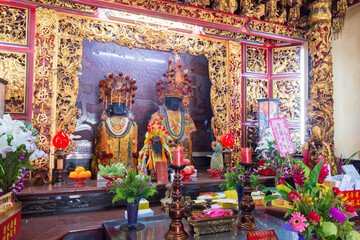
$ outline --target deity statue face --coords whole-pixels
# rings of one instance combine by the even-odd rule
[[[126,105],[123,103],[113,103],[111,106],[109,103],[108,107],[108,111],[110,115],[110,116],[115,115],[124,115],[126,112]]]
[[[165,104],[166,108],[171,110],[176,111],[179,109],[179,106],[182,101],[182,98],[176,97],[166,97],[165,100]]]

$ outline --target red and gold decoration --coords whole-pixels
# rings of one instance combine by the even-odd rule
[[[165,141],[165,135],[169,133],[166,131],[166,127],[162,125],[158,119],[155,119],[154,122],[148,125],[148,131],[146,135],[146,138],[144,142],[144,146],[139,153],[138,165],[142,167],[141,169],[148,170],[149,172],[156,171],[156,163],[160,161],[164,161],[172,164],[172,157],[170,149],[167,145]],[[155,151],[156,146],[152,143],[158,142],[160,146],[160,152]]]
[[[223,155],[225,170],[228,173],[233,164],[232,161],[232,148],[234,144],[234,140],[231,134],[229,133],[225,135],[225,136],[222,140],[222,145],[224,149],[223,151]]]
[[[55,153],[56,157],[55,166],[56,172],[55,185],[61,185],[66,184],[65,180],[63,178],[63,172],[65,165],[66,155],[65,150],[69,145],[69,139],[67,135],[62,131],[59,131],[54,137],[52,142],[54,147],[56,148],[56,152]]]
[[[173,63],[171,59],[168,60],[169,67],[167,73],[163,73],[163,79],[159,80],[156,85],[156,90],[159,97],[163,102],[166,97],[175,97],[182,98],[182,101],[185,107],[190,103],[191,97],[196,97],[194,93],[195,88],[191,86],[192,80],[189,75],[188,69],[183,69],[180,63],[180,59],[179,55],[175,55],[175,64],[171,64]],[[191,72],[195,69],[191,68]]]

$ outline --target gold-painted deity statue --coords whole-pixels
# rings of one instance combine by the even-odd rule
[[[191,134],[196,130],[195,124],[191,118],[187,107],[192,97],[192,93],[195,92],[194,87],[190,86],[192,81],[189,77],[189,72],[187,68],[183,70],[181,64],[179,62],[179,56],[175,55],[175,64],[173,65],[171,60],[168,60],[169,65],[167,73],[163,73],[163,79],[157,82],[156,86],[157,94],[164,104],[160,106],[158,111],[152,115],[148,126],[149,130],[145,138],[148,139],[149,135],[154,135],[151,128],[153,127],[165,130],[160,136],[152,136],[150,140],[152,142],[145,143],[143,148],[140,152],[139,165],[151,172],[156,168],[156,159],[164,161],[166,156],[167,161],[171,163],[171,161],[167,153],[171,151],[172,147],[183,146],[184,150],[184,159],[190,159],[194,166],[194,162],[192,152]],[[181,101],[185,108],[184,112],[180,107]],[[151,155],[148,154],[148,149],[151,149]]]
[[[100,97],[99,101],[104,104],[104,110],[103,119],[98,127],[95,139],[95,151],[91,166],[92,176],[96,176],[98,171],[98,164],[109,165],[121,162],[128,167],[137,167],[137,160],[135,155],[133,154],[137,152],[137,140],[138,128],[137,124],[133,121],[133,117],[130,110],[131,106],[134,102],[135,92],[137,88],[135,84],[136,80],[132,79],[120,72],[116,74],[109,73],[108,76],[99,82]]]

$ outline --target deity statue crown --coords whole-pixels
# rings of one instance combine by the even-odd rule
[[[183,99],[183,103],[186,107],[189,104],[192,93],[195,88],[190,85],[192,81],[188,75],[188,69],[181,70],[182,66],[179,62],[179,57],[176,55],[175,57],[176,63],[172,65],[172,60],[169,59],[168,62],[169,65],[167,73],[163,73],[163,79],[159,80],[156,85],[156,90],[159,97],[162,100],[167,97],[177,97]],[[190,70],[192,71],[195,69],[191,68]]]
[[[137,89],[136,80],[129,77],[130,76],[125,75],[121,72],[114,74],[109,72],[107,76],[99,82],[99,86],[100,94],[99,102],[103,102],[105,107],[109,104],[111,105],[115,103],[124,103],[128,107],[134,103],[135,92]]]

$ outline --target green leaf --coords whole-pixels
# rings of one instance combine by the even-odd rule
[[[310,173],[310,171],[309,167],[305,165],[305,163],[301,161],[297,161],[297,162],[296,164],[300,167],[304,169],[303,171],[306,178],[308,178]]]
[[[286,193],[281,195],[287,196],[290,192],[292,190],[288,187],[282,184],[281,185],[277,185],[276,188],[279,192],[283,192]]]
[[[322,161],[318,163],[313,169],[310,174],[309,179],[309,184],[312,188],[316,186],[317,182],[318,182],[319,174],[324,163],[323,161]]]
[[[269,195],[265,197],[263,201],[264,203],[264,204],[270,201],[272,201],[278,199],[283,199],[281,195]]]

